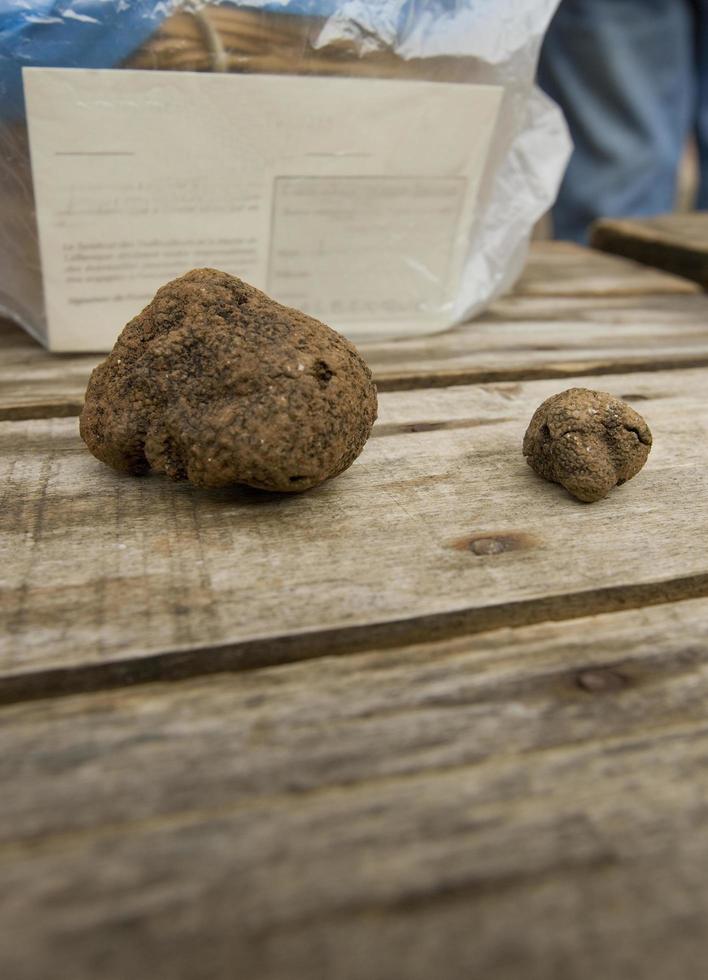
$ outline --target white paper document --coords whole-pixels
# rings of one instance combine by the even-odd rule
[[[432,331],[449,325],[476,201],[502,94],[500,87],[409,81],[110,70],[29,68],[24,75],[50,348],[71,351],[109,349],[125,323],[150,301],[158,286],[192,268],[208,266],[229,272],[270,293],[275,299],[313,314],[355,339]]]

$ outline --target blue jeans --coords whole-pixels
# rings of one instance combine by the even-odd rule
[[[689,134],[696,134],[701,174],[697,208],[708,209],[708,0],[563,0],[544,41],[539,68],[539,84],[563,109],[576,145],[553,212],[555,237],[585,242],[589,224],[597,217],[647,216],[674,210],[678,169]]]

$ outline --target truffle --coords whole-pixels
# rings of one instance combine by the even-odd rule
[[[377,413],[376,390],[368,367],[350,342],[316,319],[278,303],[238,278],[212,269],[196,269],[160,288],[149,305],[124,328],[109,356],[92,372],[80,421],[80,434],[93,455],[115,469],[138,475],[152,469],[176,480],[187,479],[201,488],[240,484],[276,491],[303,491],[341,473],[357,458],[369,435]]]
[[[637,474],[647,460],[652,442],[651,432],[644,419],[625,402],[608,393],[579,388],[572,388],[551,397],[542,403],[534,414],[524,437],[523,452],[529,464],[539,475],[552,482],[559,483],[578,499],[585,502],[601,500],[614,486],[622,484]]]

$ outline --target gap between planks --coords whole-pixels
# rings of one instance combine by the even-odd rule
[[[205,646],[164,651],[144,657],[71,667],[40,669],[30,673],[0,677],[0,706],[26,701],[71,695],[159,681],[178,681],[215,673],[251,671],[326,657],[360,653],[375,649],[394,649],[424,642],[437,642],[496,630],[560,621],[708,597],[708,573],[681,578],[569,593],[391,621]]]
[[[78,417],[83,407],[83,401],[73,399],[65,401],[29,403],[0,407],[0,421],[23,421],[35,419],[44,419]]]
[[[575,377],[580,374],[589,377],[611,376],[618,374],[644,374],[657,371],[683,371],[708,367],[708,356],[687,355],[683,356],[634,359],[630,358],[612,361],[578,361],[535,367],[487,370],[474,368],[454,370],[403,372],[389,371],[373,372],[378,392],[409,391],[431,388],[452,388],[475,384],[494,384],[506,381],[547,381]],[[21,422],[33,419],[74,418],[80,416],[83,402],[76,399],[64,401],[41,402],[0,406],[0,422]]]
[[[582,375],[586,377],[662,371],[677,371],[708,367],[708,356],[657,357],[651,360],[631,359],[614,360],[610,362],[600,361],[581,361],[505,370],[446,370],[411,373],[381,372],[375,375],[377,389],[381,392],[389,392],[461,386],[490,383],[563,379]]]
[[[588,377],[664,371],[679,371],[708,367],[708,356],[689,356],[657,357],[650,360],[629,358],[608,362],[603,360],[567,362],[536,367],[501,369],[447,369],[411,372],[373,372],[377,389],[380,393],[466,386],[476,384],[563,379],[582,375]],[[0,406],[0,421],[23,421],[42,419],[79,417],[83,406],[83,400],[70,399],[66,401],[42,402]]]

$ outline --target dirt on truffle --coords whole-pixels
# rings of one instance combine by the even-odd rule
[[[645,419],[625,402],[609,393],[580,388],[572,388],[551,397],[542,403],[533,416],[524,438],[523,451],[528,463],[539,475],[552,482],[559,483],[578,499],[586,503],[603,499],[612,488],[625,482],[637,474],[647,460],[652,443],[651,433]]]
[[[368,368],[352,344],[324,324],[296,310],[281,305],[240,279],[216,270],[198,268],[162,287],[148,306],[125,327],[108,358],[97,367],[90,378],[80,422],[81,437],[97,459],[118,470],[140,475],[151,469],[205,487],[245,484],[263,489],[292,492],[305,490],[341,473],[356,459],[368,438],[377,413],[376,390]]]

